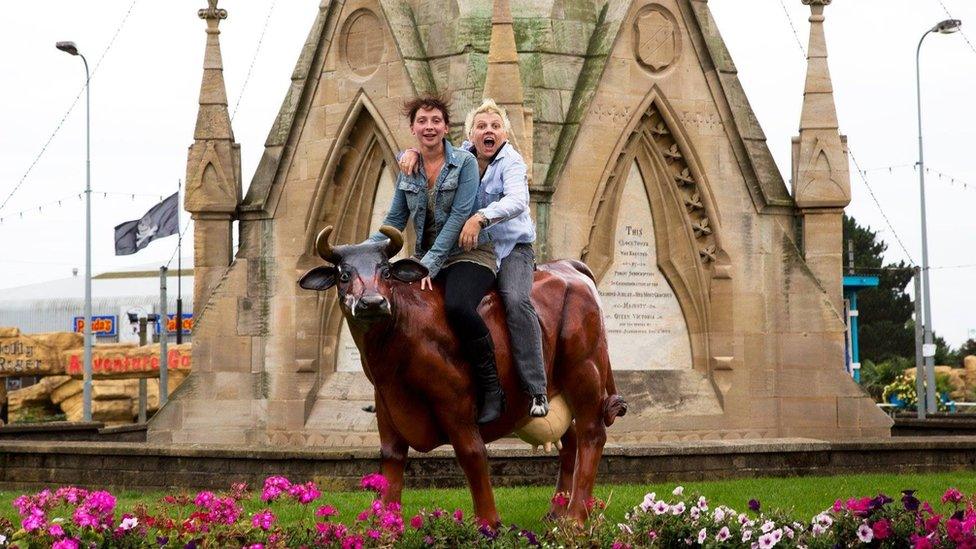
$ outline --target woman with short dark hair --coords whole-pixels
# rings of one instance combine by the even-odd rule
[[[403,107],[417,144],[421,167],[413,174],[402,173],[398,175],[392,205],[383,223],[402,231],[412,215],[417,237],[415,255],[429,271],[429,276],[421,281],[421,289],[432,289],[431,278],[443,283],[446,314],[460,341],[462,350],[471,364],[482,393],[479,403],[478,423],[487,423],[500,417],[505,405],[504,394],[499,384],[491,335],[477,310],[478,305],[495,281],[497,262],[493,248],[485,235],[478,243],[466,250],[459,245],[459,237],[464,224],[476,210],[480,176],[477,161],[471,153],[453,147],[446,138],[449,128],[450,115],[447,102],[438,96],[422,96],[407,102]],[[376,233],[369,240],[383,240],[386,236]]]

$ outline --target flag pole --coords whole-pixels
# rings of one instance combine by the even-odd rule
[[[180,228],[179,213],[180,208],[178,205],[177,212],[178,245],[177,254],[178,265],[177,272],[177,291],[176,314],[176,344],[182,344],[183,335],[182,308],[182,297],[181,290],[182,270],[181,263],[182,255],[181,251],[182,231]],[[178,180],[178,196],[181,189],[181,180]]]

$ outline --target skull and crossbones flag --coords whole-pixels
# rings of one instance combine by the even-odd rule
[[[140,219],[126,222],[115,226],[115,255],[131,255],[144,248],[153,240],[179,233],[178,215],[179,205],[178,193],[173,194],[153,207]]]

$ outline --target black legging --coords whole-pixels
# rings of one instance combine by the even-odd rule
[[[488,328],[477,311],[478,305],[495,281],[495,274],[487,267],[464,261],[452,265],[442,270],[437,277],[445,285],[445,307],[448,321],[462,343],[477,340],[489,334]]]

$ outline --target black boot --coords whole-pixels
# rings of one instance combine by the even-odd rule
[[[499,382],[495,360],[495,354],[492,340],[490,334],[469,343],[469,356],[480,393],[479,398],[479,415],[476,423],[482,424],[491,422],[499,418],[505,408],[505,396]]]

